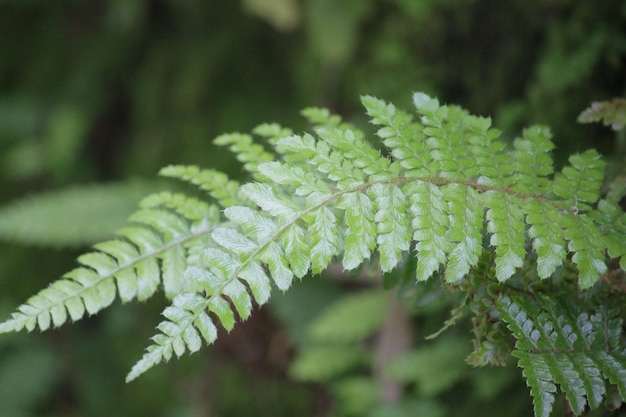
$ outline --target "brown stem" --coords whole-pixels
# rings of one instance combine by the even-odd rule
[[[399,402],[403,395],[403,388],[402,384],[389,378],[387,372],[390,363],[395,359],[408,351],[411,345],[413,329],[405,308],[395,291],[389,291],[389,302],[387,316],[377,340],[375,348],[374,369],[374,373],[379,386],[382,401],[393,404]]]

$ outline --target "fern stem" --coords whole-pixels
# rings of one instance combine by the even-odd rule
[[[385,403],[392,404],[396,404],[401,401],[403,394],[403,384],[400,382],[389,377],[388,372],[389,365],[396,359],[407,353],[411,346],[412,340],[411,336],[415,331],[411,323],[406,310],[399,297],[395,291],[390,291],[388,295],[388,302],[387,315],[376,342],[375,353],[374,369],[380,392],[381,398]]]

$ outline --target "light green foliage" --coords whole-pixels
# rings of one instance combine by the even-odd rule
[[[431,397],[443,392],[462,379],[468,368],[450,366],[451,363],[460,362],[466,357],[470,349],[464,337],[447,336],[438,339],[432,345],[422,346],[395,359],[390,365],[388,371],[391,378],[406,384],[410,383],[415,384],[419,394],[427,397]],[[433,375],[438,376],[433,379]]]
[[[373,408],[378,406],[379,389],[374,378],[364,376],[375,367],[375,355],[371,346],[376,344],[377,335],[385,324],[385,318],[389,308],[390,300],[389,294],[379,289],[361,291],[340,298],[326,307],[310,322],[306,326],[306,336],[289,369],[290,377],[300,381],[323,383],[330,388],[337,400],[337,415],[344,416],[371,415]],[[344,325],[351,322],[350,326]]]
[[[592,288],[607,271],[606,254],[615,258],[626,253],[625,217],[613,199],[599,200],[604,164],[597,151],[589,151],[570,157],[570,165],[553,176],[550,134],[546,127],[530,127],[510,150],[499,138],[500,132],[492,128],[490,119],[473,116],[457,106],[444,105],[422,93],[414,94],[415,116],[371,96],[361,99],[384,146],[380,150],[365,139],[364,133],[322,109],[307,109],[304,113],[314,124],[313,132],[297,135],[277,125],[262,125],[254,131],[268,141],[275,153],[268,152],[248,134],[221,135],[215,143],[231,148],[253,180],[240,186],[219,172],[186,166],[166,167],[161,174],[185,180],[208,192],[207,201],[165,192],[148,197],[130,220],[134,225],[120,232],[120,239],[96,245],[94,251],[78,258],[81,266],[30,299],[0,328],[1,332],[57,326],[98,311],[112,303],[118,293],[122,301],[149,298],[161,285],[172,304],[165,309],[152,345],[127,377],[130,381],[157,364],[216,340],[218,324],[230,331],[237,319],[246,320],[255,305],[267,304],[274,286],[287,291],[294,279],[321,272],[335,262],[352,271],[367,262],[387,273],[412,264],[407,257],[416,257],[415,278],[422,282],[443,275],[448,284],[468,291],[473,297],[484,296],[483,313],[501,293],[547,285],[565,275],[561,270],[578,269],[576,283],[582,289]],[[591,370],[596,357],[586,356],[579,362],[523,362],[524,373],[531,386],[538,416],[548,413],[554,384],[562,385],[575,411],[580,414],[584,396],[592,407],[598,407],[604,394]],[[294,374],[323,379],[364,362],[368,356],[359,348],[342,345],[326,371],[309,365],[330,354],[319,346],[307,353],[314,359],[294,364]],[[365,297],[329,313],[336,319],[356,313],[355,321],[367,317],[362,311],[374,312],[385,303]],[[341,336],[360,339],[375,329],[378,318],[370,318]],[[498,310],[520,343],[515,353],[524,352],[522,335],[515,326],[516,319],[508,317],[503,296]],[[326,317],[313,329],[319,337],[336,337],[338,326]],[[612,383],[625,371],[618,361],[615,366],[597,366]],[[570,367],[586,378],[579,389],[571,377]],[[550,304],[552,324],[559,324],[558,304]],[[486,282],[493,286],[486,293],[476,290]],[[551,367],[555,363],[566,376],[560,376]]]
[[[38,246],[69,247],[86,246],[111,237],[116,229],[124,225],[128,217],[132,213],[143,196],[157,189],[157,185],[136,181],[130,181],[123,183],[100,185],[77,186],[65,189],[43,193],[21,199],[0,207],[0,240],[9,241]]]
[[[348,345],[350,346],[314,346],[303,351],[294,361],[291,366],[290,371],[291,376],[298,380],[323,382],[335,378],[353,369],[358,366],[367,363],[368,353],[363,347]]]
[[[578,118],[578,121],[582,123],[588,123],[602,121],[604,125],[610,125],[615,130],[622,130],[626,122],[626,99],[620,98],[615,98],[610,101],[592,102],[590,106],[581,113]]]
[[[52,354],[41,347],[41,340],[22,340],[15,337],[13,341],[9,340],[4,340],[0,347],[0,353],[2,357],[0,364],[0,387],[0,415],[6,416],[25,417],[36,415],[37,411],[45,401],[50,388],[58,383],[61,367]]]
[[[313,341],[345,343],[350,343],[363,340],[379,329],[385,316],[385,310],[387,306],[387,296],[385,292],[379,291],[368,291],[344,297],[339,301],[328,307],[310,326],[310,334]],[[360,318],[348,328],[342,328],[341,323],[350,321],[354,317]]]

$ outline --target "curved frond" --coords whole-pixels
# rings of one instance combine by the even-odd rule
[[[547,127],[532,126],[508,149],[489,118],[474,116],[459,107],[444,105],[422,93],[414,94],[415,115],[371,96],[361,98],[382,143],[380,147],[367,141],[363,132],[324,109],[310,108],[302,112],[313,124],[313,132],[299,135],[277,125],[260,125],[253,133],[267,139],[275,155],[254,142],[251,135],[235,133],[219,136],[214,143],[231,148],[254,181],[241,185],[219,172],[191,166],[168,166],[160,174],[186,181],[209,193],[206,201],[172,193],[159,193],[146,198],[130,220],[134,225],[119,232],[121,238],[95,245],[95,250],[78,258],[81,266],[27,301],[8,321],[0,325],[0,332],[57,326],[103,309],[119,296],[123,302],[150,297],[160,286],[172,301],[148,351],[127,376],[130,381],[156,364],[215,341],[218,325],[228,330],[251,314],[254,306],[268,303],[273,286],[285,292],[295,279],[322,272],[334,261],[351,271],[370,261],[384,272],[411,265],[419,282],[440,274],[450,284],[465,285],[477,275],[506,288],[537,277],[558,279],[559,272],[574,264],[578,268],[578,287],[585,289],[609,278],[606,257],[619,258],[622,269],[626,261],[626,218],[614,199],[599,200],[604,163],[595,150],[570,157],[570,165],[554,175],[551,135]],[[564,391],[574,411],[580,413],[586,406],[597,407],[606,395],[605,380],[626,394],[624,358],[614,339],[621,330],[612,314],[601,309],[589,314],[568,302],[501,296],[497,310],[517,339],[515,354],[529,383],[538,417],[550,414],[557,386]],[[362,359],[361,353],[343,350],[338,357],[349,365],[330,366],[325,375],[345,370]],[[304,364],[294,372],[315,377],[314,371]],[[488,304],[492,307],[497,296],[490,293]]]
[[[228,221],[211,233],[210,247],[203,252],[203,264],[190,273],[210,301],[223,296],[232,301],[233,312],[245,319],[250,313],[253,301],[262,305],[268,300],[272,281],[280,290],[288,289],[294,277],[323,271],[333,261],[340,261],[346,270],[355,269],[369,259],[377,259],[383,271],[393,270],[413,244],[417,258],[416,279],[424,281],[440,270],[449,282],[458,282],[477,265],[484,249],[483,234],[487,235],[490,247],[495,253],[495,277],[502,282],[508,280],[526,263],[528,249],[536,253],[538,276],[548,278],[564,263],[568,252],[579,269],[581,287],[591,286],[605,270],[601,235],[593,220],[584,213],[571,213],[551,183],[552,161],[548,153],[552,148],[547,129],[538,126],[527,130],[511,152],[506,151],[489,119],[472,116],[460,108],[444,106],[426,96],[416,96],[418,120],[377,99],[365,97],[363,101],[374,123],[382,126],[378,132],[392,157],[387,157],[364,140],[362,133],[319,109],[308,109],[307,114],[317,125],[315,134],[289,135],[275,140],[279,159],[258,163],[258,181],[240,186],[240,193],[257,208],[246,205],[230,206],[223,211]],[[602,163],[590,153],[573,159],[574,167],[563,174],[579,190],[568,196],[584,203],[592,203],[598,182],[583,180],[583,172],[597,176]],[[241,144],[244,155],[249,144],[248,136],[222,136],[219,142]],[[187,332],[194,320],[172,323]],[[166,346],[173,337],[157,340],[158,345]]]

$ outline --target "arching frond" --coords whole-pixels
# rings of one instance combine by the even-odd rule
[[[183,279],[187,267],[194,263],[194,255],[198,246],[203,246],[219,220],[219,211],[215,206],[178,194],[159,193],[148,197],[143,201],[141,209],[130,217],[131,226],[118,231],[119,238],[94,245],[95,251],[83,255],[78,258],[80,266],[29,299],[13,313],[12,318],[0,325],[0,332],[17,331],[23,329],[32,330],[37,327],[41,330],[62,325],[69,319],[75,321],[87,314],[94,314],[111,304],[118,295],[123,303],[134,299],[145,300],[153,295],[161,284],[166,295],[171,298],[184,291],[193,291],[195,282]]]
[[[604,164],[597,152],[589,151],[570,157],[570,165],[554,175],[551,134],[545,126],[530,126],[509,150],[488,118],[474,116],[459,107],[444,105],[422,93],[414,94],[415,114],[396,109],[393,105],[367,95],[361,99],[382,143],[379,147],[368,141],[363,132],[324,109],[311,108],[302,112],[314,124],[312,133],[296,134],[277,125],[261,125],[254,132],[267,139],[274,153],[253,142],[252,135],[234,133],[220,136],[215,142],[232,150],[250,173],[252,182],[241,185],[218,172],[190,166],[164,167],[161,175],[182,179],[208,192],[207,201],[165,192],[148,197],[131,219],[132,227],[122,230],[120,239],[96,245],[95,251],[78,258],[81,266],[27,301],[8,321],[0,325],[0,332],[50,327],[94,313],[110,304],[118,294],[123,301],[149,298],[161,285],[173,304],[166,309],[153,344],[127,377],[130,381],[158,363],[215,341],[218,325],[230,330],[238,319],[247,319],[254,306],[267,303],[274,286],[285,292],[295,279],[322,272],[334,261],[350,271],[369,261],[385,272],[414,264],[416,280],[425,281],[438,273],[451,285],[467,285],[479,270],[482,279],[501,285],[502,291],[489,291],[490,306],[498,300],[498,312],[518,340],[515,351],[535,399],[536,415],[549,415],[557,386],[564,390],[576,413],[586,405],[597,407],[606,395],[602,383],[606,379],[624,394],[624,361],[614,344],[597,346],[603,334],[611,341],[618,330],[609,312],[584,313],[575,306],[541,298],[535,303],[508,295],[521,280],[556,278],[560,270],[578,268],[577,284],[582,290],[596,285],[608,270],[606,257],[619,258],[623,269],[626,250],[626,218],[614,199],[599,200]],[[361,353],[343,350],[343,357],[350,364],[359,363]],[[305,374],[312,370],[304,363],[298,372]],[[416,256],[415,262],[405,262],[408,256]],[[564,348],[577,355],[559,353]],[[339,365],[327,373],[346,368]]]

